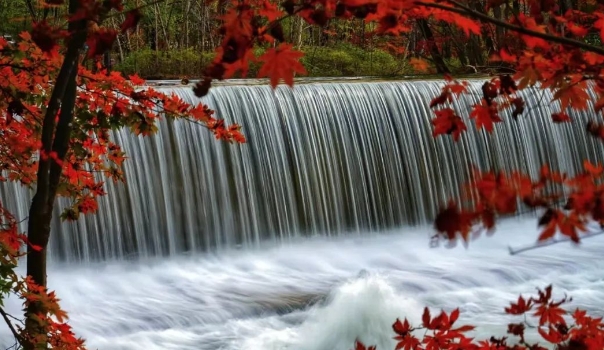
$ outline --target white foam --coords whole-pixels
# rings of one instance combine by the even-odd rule
[[[328,349],[350,349],[351,345],[358,339],[368,344],[378,345],[380,349],[393,349],[395,345],[391,328],[393,321],[402,315],[411,315],[412,319],[421,314],[422,307],[414,300],[401,296],[393,287],[389,285],[385,276],[373,276],[369,275],[346,283],[334,290],[326,301],[325,306],[312,307],[307,313],[305,321],[297,327],[284,329],[279,332],[270,330],[242,341],[241,349],[282,349],[287,348],[303,350]]]
[[[227,252],[217,255],[142,262],[121,262],[84,266],[53,266],[48,274],[51,287],[56,289],[77,333],[86,338],[91,349],[123,350],[195,349],[200,350],[349,350],[357,337],[368,344],[379,344],[381,350],[391,349],[391,325],[397,317],[417,320],[424,305],[449,311],[456,307],[462,308],[460,322],[478,325],[477,336],[505,335],[503,308],[520,293],[529,293],[552,282],[558,294],[568,293],[575,298],[574,306],[580,306],[599,316],[604,315],[604,263],[601,259],[604,237],[591,238],[578,248],[565,243],[513,256],[508,255],[507,244],[520,245],[532,242],[535,238],[534,219],[505,221],[494,237],[477,240],[467,250],[462,247],[451,249],[428,247],[429,229],[409,229],[380,236],[342,239],[311,239],[278,247],[268,246],[256,250]],[[7,307],[16,314],[21,306],[9,299]],[[0,330],[0,346],[9,339],[3,326]]]

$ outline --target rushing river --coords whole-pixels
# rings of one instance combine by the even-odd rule
[[[564,243],[512,256],[508,252],[508,243],[515,247],[532,243],[536,237],[535,218],[504,220],[494,237],[482,237],[471,244],[470,248],[429,248],[429,229],[415,229],[411,232],[392,231],[382,235],[328,239],[322,238],[306,239],[279,246],[268,245],[252,250],[236,250],[215,254],[137,262],[97,263],[88,266],[54,265],[50,272],[51,287],[57,289],[77,333],[86,338],[91,349],[112,350],[194,350],[349,350],[357,337],[368,343],[380,345],[379,349],[393,350],[391,324],[398,316],[417,321],[425,305],[449,311],[458,306],[462,312],[460,321],[478,325],[477,336],[505,335],[503,308],[521,293],[530,293],[551,283],[558,296],[567,293],[575,298],[572,306],[584,307],[596,315],[604,315],[604,263],[600,257],[604,247],[604,237],[589,238],[580,248]],[[16,311],[18,305],[10,304],[10,308]]]

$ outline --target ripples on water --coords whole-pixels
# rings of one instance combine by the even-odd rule
[[[480,238],[467,249],[428,248],[428,228],[414,233],[393,231],[386,235],[333,240],[313,239],[275,247],[266,246],[255,250],[236,250],[217,255],[176,258],[160,261],[107,263],[87,266],[54,266],[49,273],[51,286],[57,290],[78,334],[86,338],[91,349],[139,349],[266,350],[277,349],[300,350],[349,350],[356,337],[368,343],[380,345],[379,349],[392,349],[390,326],[397,316],[418,321],[424,305],[449,310],[458,306],[462,309],[461,321],[479,325],[478,336],[505,333],[502,309],[520,293],[532,293],[534,288],[553,283],[557,294],[568,293],[575,298],[573,306],[581,306],[600,316],[604,313],[604,264],[601,259],[604,237],[591,238],[578,248],[565,243],[513,256],[508,255],[507,244],[521,245],[535,240],[534,218],[505,221],[493,238]],[[19,306],[9,302],[9,307],[15,312]]]

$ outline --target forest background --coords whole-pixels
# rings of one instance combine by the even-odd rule
[[[411,31],[396,37],[377,36],[375,30],[379,23],[367,23],[363,20],[369,13],[360,12],[352,19],[327,18],[324,26],[311,25],[298,15],[284,19],[281,26],[284,38],[305,54],[301,61],[311,77],[332,77],[365,76],[394,77],[431,73],[488,74],[506,68],[489,61],[489,57],[504,47],[510,47],[502,28],[487,24],[483,26],[481,35],[472,34],[467,38],[462,29],[446,22],[418,20]],[[159,2],[138,0],[129,2],[131,7],[143,7],[143,17],[136,29],[119,35],[113,48],[106,60],[112,68],[127,75],[136,73],[146,79],[184,79],[200,78],[203,70],[213,59],[222,36],[219,30],[222,23],[220,19],[227,9],[228,1],[214,2],[191,0],[163,1]],[[17,38],[19,33],[31,29],[31,19],[25,1],[0,0],[0,34]],[[600,45],[600,37],[596,31],[587,35],[584,40],[589,44]],[[572,9],[580,6],[576,0],[561,0],[563,9]],[[260,62],[251,63],[248,76],[254,77],[261,66]],[[508,14],[499,7],[492,12],[495,18],[504,19]],[[118,28],[123,19],[116,17],[109,19],[107,25]],[[255,48],[257,57],[269,47]],[[485,7],[477,1],[476,10],[484,11]],[[425,70],[425,62],[431,62],[432,66]]]

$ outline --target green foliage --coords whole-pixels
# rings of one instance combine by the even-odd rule
[[[137,74],[148,79],[176,79],[184,77],[196,77],[201,76],[202,69],[213,60],[214,53],[202,53],[190,48],[189,49],[165,51],[156,51],[149,49],[138,50],[127,55],[122,62],[118,63],[114,68],[119,71],[127,75]]]
[[[402,60],[398,60],[393,56],[386,52],[378,49],[365,49],[349,44],[341,44],[333,47],[307,47],[302,50],[307,54],[301,60],[309,72],[309,76],[386,76],[402,74],[404,65]]]
[[[3,299],[5,295],[9,294],[12,290],[15,281],[14,278],[14,270],[17,266],[13,263],[6,263],[0,264],[0,306],[3,306]]]
[[[589,44],[596,46],[602,46],[602,42],[601,38],[596,32],[588,34],[585,38],[585,42],[586,42]]]
[[[365,49],[349,44],[341,44],[333,47],[305,47],[301,49],[305,54],[301,61],[307,68],[309,75],[317,77],[324,76],[333,77],[356,76],[389,76],[409,73],[404,71],[405,62],[384,51],[377,49]],[[142,77],[149,79],[179,79],[185,77],[200,77],[203,70],[211,61],[214,57],[214,53],[200,53],[193,49],[189,49],[165,51],[156,51],[149,49],[143,49],[128,54],[123,61],[116,65],[115,69],[127,75],[136,73]],[[259,62],[250,62],[248,77],[255,77],[261,65]],[[255,56],[261,56],[264,50],[260,48],[254,48]]]
[[[29,13],[27,9],[25,1],[6,0],[0,0],[0,36],[8,34],[16,38],[21,31],[30,29]]]

